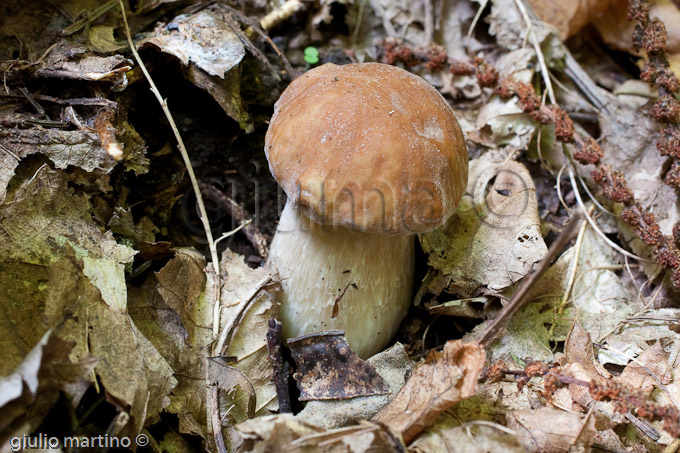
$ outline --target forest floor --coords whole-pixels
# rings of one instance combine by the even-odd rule
[[[0,9],[0,374],[0,452],[39,446],[77,450],[200,451],[413,451],[677,451],[680,446],[680,92],[680,5],[672,0],[316,0],[236,0],[229,2],[154,0],[5,0]],[[265,135],[279,94],[298,76],[325,63],[344,64],[363,62],[394,64],[422,77],[442,94],[459,120],[469,151],[468,186],[456,212],[441,228],[417,236],[413,305],[389,348],[365,361],[340,354],[347,343],[334,332],[308,340],[330,352],[322,360],[301,346],[282,344],[277,317],[278,278],[266,261],[286,196],[271,174],[264,150]]]

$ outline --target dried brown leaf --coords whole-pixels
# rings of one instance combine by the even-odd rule
[[[617,378],[618,381],[649,396],[654,388],[660,383],[665,385],[671,383],[672,371],[668,363],[668,355],[658,340],[654,345],[648,348],[638,357],[636,361],[631,361]]]
[[[565,344],[565,355],[568,363],[578,363],[582,368],[588,372],[590,379],[596,379],[598,383],[602,383],[611,377],[610,373],[597,361],[594,354],[592,341],[589,333],[582,328],[579,323],[575,323],[570,331]]]
[[[573,448],[589,450],[596,432],[595,425],[595,417],[588,416],[547,408],[542,408],[537,410],[513,411],[507,415],[508,426],[516,432],[517,437],[527,452],[544,452],[548,451],[557,453],[561,452],[568,453]]]
[[[178,58],[185,66],[184,73],[188,80],[209,93],[229,116],[238,122],[242,129],[248,133],[253,131],[252,120],[245,110],[240,97],[240,73],[237,69],[233,70],[240,62],[245,54],[244,44],[232,28],[235,23],[229,16],[229,12],[218,5],[204,9],[194,14],[177,16],[168,24],[161,24],[155,28],[154,36],[143,41],[140,46],[155,46],[162,51]]]
[[[592,22],[599,22],[603,17],[602,13],[619,0],[574,0],[570,1],[550,0],[529,0],[529,2],[540,19],[556,27],[558,31],[560,38],[564,40],[573,35],[586,25]]]
[[[119,408],[123,422],[116,433],[122,435],[137,435],[148,418],[154,418],[169,402],[167,396],[176,383],[169,365],[152,345],[136,328],[127,313],[127,295],[124,268],[134,257],[135,251],[117,243],[110,233],[105,234],[93,220],[92,208],[86,195],[69,186],[64,172],[51,170],[45,165],[31,172],[33,177],[14,190],[0,213],[5,240],[0,242],[0,268],[16,270],[9,273],[0,273],[1,284],[11,289],[12,298],[0,298],[0,323],[7,328],[5,337],[12,339],[3,343],[2,364],[13,363],[38,341],[37,337],[52,328],[56,337],[75,343],[68,357],[73,363],[92,356],[100,359],[94,371],[109,401]],[[23,275],[29,280],[14,280]]]
[[[375,416],[372,420],[386,425],[403,436],[405,442],[409,443],[421,432],[436,420],[437,416],[443,411],[475,393],[478,377],[484,365],[485,355],[483,347],[476,343],[464,343],[460,340],[452,340],[447,342],[442,352],[432,351],[428,356],[425,363],[416,368],[413,375],[393,400]]]
[[[298,419],[312,425],[329,429],[337,428],[349,425],[363,419],[370,419],[394,397],[406,382],[412,373],[414,366],[402,345],[398,343],[390,348],[368,359],[367,362],[373,365],[380,376],[384,378],[390,389],[390,394],[368,396],[336,401],[328,400],[319,400],[307,402],[304,409],[296,415]]]
[[[386,383],[371,364],[360,359],[347,343],[343,331],[327,331],[308,334],[286,340],[298,370],[293,376],[296,381],[301,393],[299,400],[304,401],[320,399],[348,399],[353,397],[385,394],[389,393],[389,388]]]
[[[183,326],[187,333],[187,343],[196,349],[208,345],[212,340],[212,334],[209,328],[212,324],[212,307],[204,300],[203,295],[206,282],[206,278],[204,269],[205,263],[203,256],[193,249],[180,249],[175,254],[174,258],[155,275],[158,285],[157,290],[167,305],[179,315]]]
[[[50,158],[57,168],[66,168],[71,165],[79,167],[88,172],[98,171],[104,173],[110,172],[116,163],[101,146],[98,134],[87,131],[63,131],[43,128],[21,129],[0,127],[0,202],[4,201],[8,184],[21,160],[30,155],[40,153]]]
[[[105,57],[97,56],[86,48],[67,41],[62,41],[50,51],[36,72],[39,77],[82,80],[91,81],[107,81],[115,84],[122,88],[127,84],[126,72],[131,68],[131,61],[120,55]]]

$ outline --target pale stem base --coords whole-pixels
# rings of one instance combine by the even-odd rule
[[[273,270],[279,274],[283,287],[279,317],[283,324],[284,339],[316,331],[337,329],[345,330],[349,345],[364,359],[382,350],[394,335],[407,312],[412,299],[414,256],[414,235],[385,235],[359,232],[342,227],[323,226],[311,221],[287,203],[282,214],[276,234],[271,245],[269,260]]]

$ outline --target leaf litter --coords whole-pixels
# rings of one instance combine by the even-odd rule
[[[322,62],[382,61],[400,65],[424,77],[447,97],[460,119],[471,153],[469,187],[458,211],[441,229],[420,236],[422,283],[396,345],[366,361],[343,363],[346,344],[312,340],[311,347],[335,352],[318,358],[303,351],[295,367],[285,347],[275,356],[267,336],[277,315],[277,283],[266,267],[252,267],[252,245],[236,231],[220,243],[219,275],[207,261],[207,248],[191,224],[197,220],[184,191],[184,169],[173,160],[169,133],[154,122],[158,107],[139,103],[146,87],[125,43],[118,1],[100,5],[74,0],[39,16],[25,14],[30,5],[12,1],[0,23],[3,84],[0,99],[0,265],[2,352],[0,442],[51,427],[50,410],[67,410],[59,398],[67,396],[78,411],[93,414],[70,424],[69,432],[133,437],[143,431],[154,436],[161,450],[298,451],[535,451],[603,448],[660,451],[675,445],[678,428],[678,298],[666,271],[677,268],[678,216],[675,190],[672,186],[673,149],[659,145],[660,130],[674,124],[672,114],[661,109],[654,86],[630,83],[652,61],[667,51],[668,68],[676,68],[672,2],[659,1],[649,9],[652,18],[663,8],[669,40],[634,49],[626,18],[601,19],[627,2],[426,1],[412,5],[399,0],[322,2],[319,8],[290,2],[261,23],[272,40],[257,38],[258,20],[273,11],[258,2],[245,2],[242,10],[197,4],[184,11],[174,2],[145,2],[127,10],[134,39],[178,116],[184,108],[171,82],[173,73],[214,103],[227,125],[214,146],[198,138],[206,119],[183,117],[179,127],[190,145],[193,167],[239,207],[240,223],[251,214],[258,237],[270,237],[276,223],[277,194],[266,194],[264,206],[246,200],[235,185],[229,190],[220,184],[233,173],[253,174],[255,193],[275,186],[263,166],[261,138],[275,97],[290,79],[311,66],[300,58],[305,47],[316,46]],[[498,339],[483,346],[471,340],[493,320],[536,269],[568,218],[581,208],[593,214],[595,223],[582,226],[576,240],[539,276]],[[641,63],[618,65],[611,53],[588,75],[570,53],[590,23],[608,44],[641,57]],[[277,396],[290,390],[288,382],[272,378],[274,368],[292,366],[304,393],[291,395],[293,414],[281,413]],[[622,173],[593,172],[572,160],[595,162],[596,148],[582,149],[591,135],[600,145],[603,165]],[[375,387],[371,392],[348,392],[348,376],[366,378],[356,388]],[[632,228],[627,189],[642,212]],[[634,16],[644,24],[646,1],[633,1]],[[654,81],[672,87],[660,63]],[[633,261],[619,251],[625,249],[648,260]],[[566,111],[548,109],[554,97]],[[584,182],[568,183],[571,170]],[[659,248],[658,234],[672,239]],[[610,93],[592,83],[603,80]]]

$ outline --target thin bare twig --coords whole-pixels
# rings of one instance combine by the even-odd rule
[[[214,383],[210,383],[210,408],[211,420],[216,447],[219,453],[226,453],[226,447],[225,445],[221,427],[222,427],[219,405],[219,388]]]
[[[273,318],[268,321],[267,344],[269,356],[273,369],[273,374],[272,379],[276,389],[279,405],[279,413],[291,413],[292,409],[288,387],[289,369],[288,363],[284,361],[281,349],[282,336],[281,338],[282,323]]]
[[[122,14],[127,40],[132,53],[149,84],[150,88],[160,105],[171,127],[178,145],[179,150],[190,178],[193,190],[197,199],[201,220],[209,247],[213,267],[216,277],[216,285],[213,306],[213,337],[217,337],[219,332],[220,302],[220,290],[221,286],[219,280],[220,273],[217,249],[212,233],[207,213],[196,177],[187,151],[182,138],[165,100],[160,93],[137,51],[133,41],[127,18],[123,1],[119,0],[119,4]]]
[[[214,355],[224,355],[228,346],[227,343],[231,336],[232,332],[238,323],[256,299],[260,292],[273,284],[278,284],[268,275],[260,280],[251,293],[240,305],[238,312],[234,315],[224,327],[220,333],[220,336],[214,349]]]
[[[557,104],[557,102],[552,85],[549,72],[537,37],[533,29],[532,23],[524,3],[524,0],[514,0],[525,22],[529,36],[531,39],[538,61],[542,76],[551,104]]]
[[[397,33],[382,7],[379,1],[375,0],[369,0],[370,3],[376,15],[381,18],[383,27],[386,33],[389,38],[393,38],[397,37]]]
[[[242,225],[249,217],[244,208],[227,196],[214,186],[206,183],[200,183],[200,188],[210,200],[217,204],[230,214],[229,215]],[[261,257],[266,259],[268,255],[267,241],[257,227],[250,222],[243,227],[245,235]]]
[[[423,4],[424,8],[424,23],[426,42],[430,43],[434,42],[434,12],[432,2],[432,0],[421,0]]]
[[[556,326],[557,316],[559,316],[566,305],[570,295],[574,286],[583,239],[588,223],[583,222],[579,230],[574,248],[574,254],[572,264],[569,275],[569,279],[560,304],[556,307],[554,321],[551,326],[549,332],[550,336],[552,337],[554,330]],[[593,211],[594,207],[591,207],[589,214]]]
[[[294,14],[306,8],[305,4],[299,0],[287,0],[284,4],[264,16],[260,21],[260,27],[264,30],[268,30],[273,28],[289,18]]]
[[[588,222],[601,239],[605,242],[612,248],[623,255],[640,261],[648,262],[650,261],[627,251],[619,246],[609,239],[599,227],[599,226],[595,221],[588,213],[584,211],[585,217]],[[573,168],[569,165],[569,176],[573,191],[578,204],[585,210],[585,206],[580,195],[575,179]]]

